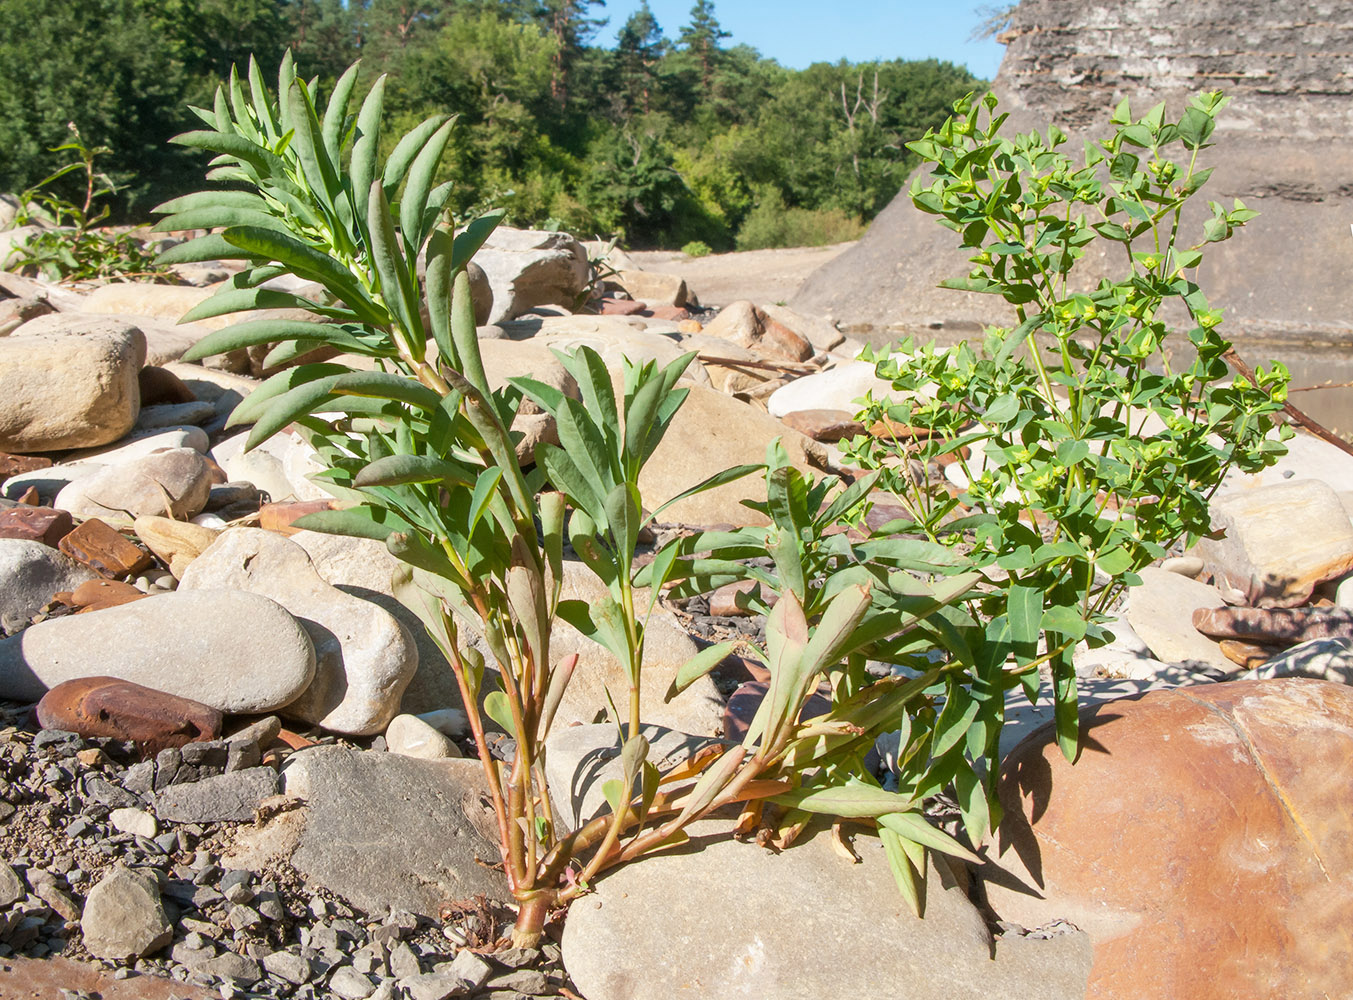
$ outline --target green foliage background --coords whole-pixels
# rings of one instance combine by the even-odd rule
[[[149,205],[187,190],[201,171],[201,154],[166,145],[167,138],[192,126],[184,102],[208,106],[215,83],[253,53],[269,76],[291,46],[301,75],[328,86],[353,59],[362,58],[364,78],[389,73],[389,136],[438,111],[461,115],[441,179],[457,179],[451,212],[462,218],[496,205],[505,208],[509,225],[562,227],[581,236],[618,236],[629,245],[677,247],[699,239],[715,250],[834,242],[855,237],[896,192],[918,160],[903,144],[944,120],[953,101],[982,85],[963,68],[935,61],[815,64],[802,71],[788,69],[727,37],[711,0],[697,0],[685,25],[661,27],[645,5],[622,25],[614,49],[591,44],[606,15],[601,0],[80,0],[0,0],[6,30],[0,48],[0,191],[20,191],[54,170],[61,160],[48,149],[66,140],[73,119],[88,142],[115,150],[101,165],[121,187],[117,217],[141,219]]]

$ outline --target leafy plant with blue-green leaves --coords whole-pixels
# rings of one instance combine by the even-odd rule
[[[934,168],[912,184],[912,202],[955,233],[972,255],[968,276],[942,282],[944,287],[1001,296],[1011,306],[1011,326],[988,331],[981,347],[903,344],[877,358],[877,373],[896,389],[893,399],[870,399],[862,417],[882,431],[853,440],[848,451],[864,467],[878,470],[907,513],[906,531],[962,553],[990,584],[981,596],[944,612],[959,654],[982,664],[1005,663],[997,683],[964,708],[991,734],[1002,717],[1004,690],[1022,682],[1031,700],[1038,695],[1041,669],[1051,675],[1059,743],[1069,760],[1077,753],[1077,689],[1072,657],[1077,642],[1106,643],[1106,611],[1140,571],[1181,539],[1191,542],[1210,531],[1208,501],[1229,470],[1258,471],[1284,454],[1285,425],[1274,434],[1289,378],[1282,365],[1259,369],[1255,381],[1230,372],[1220,310],[1213,309],[1193,276],[1207,245],[1225,240],[1256,215],[1237,200],[1229,208],[1214,202],[1198,236],[1185,236],[1185,205],[1212,173],[1198,164],[1226,99],[1214,92],[1195,98],[1178,120],[1167,120],[1162,104],[1135,119],[1126,100],[1112,114],[1113,132],[1076,160],[1060,150],[1068,138],[1056,128],[1006,138],[994,96],[960,101],[945,126],[908,145]],[[1094,282],[1081,274],[1086,248],[1098,240],[1120,247],[1121,273]],[[957,485],[929,477],[917,464],[951,463]]]
[[[206,336],[185,357],[190,360],[267,343],[266,366],[288,366],[258,387],[233,412],[232,425],[252,424],[248,448],[291,425],[306,435],[326,467],[315,479],[344,504],[297,521],[304,528],[380,540],[399,561],[393,592],[422,619],[454,671],[495,813],[504,870],[518,907],[513,944],[534,946],[546,919],[610,867],[684,841],[688,824],[733,803],[747,803],[742,830],[775,828],[782,843],[810,812],[878,822],[902,886],[919,907],[927,847],[967,856],[960,844],[924,821],[919,794],[944,776],[897,794],[857,776],[873,740],[911,712],[930,712],[929,687],[960,668],[936,667],[922,677],[865,680],[863,657],[897,646],[942,606],[965,596],[974,582],[939,545],[855,545],[816,538],[829,525],[818,513],[830,487],[807,482],[772,450],[766,510],[773,529],[675,539],[636,569],[639,534],[667,505],[646,514],[637,481],[690,391],[677,385],[694,355],[664,365],[626,363],[614,374],[591,349],[557,356],[578,386],[577,398],[525,376],[491,387],[479,349],[466,267],[499,220],[489,213],[455,233],[445,218],[451,187],[436,180],[454,126],[446,116],[430,117],[379,157],[384,77],[354,104],[358,66],[348,69],[325,101],[285,60],[274,97],[254,64],[217,92],[213,109],[193,109],[206,126],[174,141],[215,154],[208,178],[228,184],[160,205],[162,231],[217,230],[166,251],[161,263],[230,259],[244,262],[237,276],[183,317],[187,321],[252,310],[305,309],[318,319],[249,318]],[[771,553],[786,584],[769,620],[763,658],[772,676],[771,694],[742,744],[717,744],[666,771],[649,760],[640,714],[647,624],[665,587],[708,586],[746,554]],[[546,741],[580,657],[551,655],[551,634],[562,619],[607,649],[621,663],[626,689],[609,692],[620,748],[620,776],[603,787],[612,810],[572,831],[554,812],[545,774]],[[559,439],[522,458],[512,420],[528,397],[554,418]],[[607,589],[591,603],[561,600],[566,544]],[[916,744],[917,767],[935,758],[949,768],[963,730],[942,712],[931,741]],[[671,695],[710,672],[731,650],[721,644],[702,651],[679,670]],[[824,678],[833,684],[833,710],[826,718],[801,720],[802,707]],[[724,470],[667,503],[766,469],[757,464]],[[858,518],[864,488],[856,485],[829,503],[831,514]],[[496,761],[485,732],[492,727],[515,738],[511,761]],[[315,284],[314,294],[280,291],[266,283],[287,273]],[[359,371],[334,355],[368,358]]]

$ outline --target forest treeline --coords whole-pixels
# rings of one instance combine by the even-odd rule
[[[685,25],[659,25],[646,3],[624,21],[613,48],[595,44],[607,14],[602,0],[79,0],[0,0],[0,190],[21,191],[64,162],[49,149],[68,139],[67,122],[77,123],[85,140],[112,148],[100,162],[120,188],[119,217],[143,218],[151,204],[197,186],[204,167],[201,155],[166,145],[167,137],[195,126],[186,103],[209,106],[216,84],[253,54],[271,75],[289,46],[303,75],[325,86],[359,56],[366,74],[389,73],[386,134],[393,137],[434,111],[462,116],[444,171],[459,183],[451,209],[458,217],[491,207],[504,207],[514,225],[562,228],[583,236],[620,237],[627,245],[677,247],[698,240],[717,250],[823,243],[852,238],[893,196],[916,161],[903,144],[943,119],[952,101],[982,84],[963,68],[935,60],[820,63],[791,70],[728,37],[711,0],[696,0]]]

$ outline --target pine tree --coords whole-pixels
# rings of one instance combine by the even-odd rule
[[[637,105],[646,115],[651,109],[651,98],[656,79],[656,67],[667,46],[660,27],[648,4],[648,0],[643,0],[639,9],[630,16],[618,34],[616,52],[619,75],[619,91],[624,100],[626,113],[632,113]]]
[[[586,43],[605,22],[606,18],[594,18],[587,15],[592,6],[605,6],[605,0],[541,0],[536,18],[547,35],[554,39],[556,47],[550,93],[560,105],[567,103],[569,71]]]
[[[719,42],[723,39],[730,37],[730,33],[722,29],[715,15],[712,0],[697,0],[690,13],[691,23],[682,29],[679,43],[699,62],[702,89],[707,96],[710,91],[715,67],[720,51]]]

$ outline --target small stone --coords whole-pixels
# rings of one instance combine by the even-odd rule
[[[78,517],[106,517],[129,521],[147,515],[168,516],[182,520],[190,519],[202,511],[210,492],[211,470],[204,456],[193,448],[174,448],[156,451],[137,459],[113,466],[66,486],[56,498],[54,506],[70,511]]]
[[[0,907],[8,907],[26,894],[26,890],[23,883],[10,865],[0,861]]]
[[[374,990],[374,985],[367,976],[363,975],[349,966],[342,966],[334,972],[329,982],[329,987],[333,994],[345,1000],[367,1000]]]
[[[262,958],[262,965],[270,975],[295,985],[301,985],[309,981],[312,975],[311,963],[296,953],[285,951],[276,951]]]
[[[782,419],[787,426],[802,433],[815,440],[829,443],[864,434],[866,429],[849,411],[829,409],[807,409],[788,412]]]
[[[451,973],[428,973],[411,978],[400,980],[399,984],[406,992],[410,1000],[446,1000],[453,996],[469,992],[463,980]]]
[[[463,756],[456,744],[448,737],[418,717],[406,714],[395,716],[387,728],[385,735],[388,751],[407,756],[428,759],[458,758]]]
[[[154,805],[160,818],[178,822],[204,823],[213,822],[245,822],[254,820],[258,802],[276,793],[278,782],[277,772],[267,767],[258,767],[205,778],[190,784],[177,784],[157,792]]]
[[[144,810],[133,808],[119,808],[112,811],[109,818],[114,828],[122,832],[149,839],[153,839],[158,831],[158,825],[155,817]]]
[[[204,965],[216,956],[216,949],[210,942],[195,934],[190,934],[185,941],[174,944],[170,952],[170,957],[172,961],[179,964],[192,971],[200,971]]]
[[[234,905],[227,915],[226,922],[231,929],[238,932],[262,926],[264,921],[261,915],[253,908],[243,905]],[[227,893],[226,899],[230,898]]]
[[[150,954],[167,945],[172,940],[173,930],[166,916],[155,879],[119,865],[101,879],[89,892],[81,920],[84,945],[97,957],[112,961],[121,961]]]
[[[58,546],[60,551],[107,578],[117,578],[135,574],[154,564],[152,557],[98,517],[89,517],[61,539]]]
[[[487,988],[494,990],[511,991],[536,996],[547,994],[552,988],[544,973],[536,969],[518,969],[506,974],[496,976],[488,981]]]
[[[1293,646],[1268,658],[1253,670],[1251,676],[1257,679],[1288,677],[1311,677],[1347,685],[1353,683],[1353,638],[1317,638]]]
[[[483,985],[492,973],[492,968],[486,960],[467,949],[461,949],[451,964],[450,972],[458,978],[471,984],[472,989],[476,989]]]
[[[162,367],[147,365],[138,371],[138,381],[143,412],[145,408],[162,404],[178,404],[195,402],[197,398],[193,391],[174,373]]]
[[[47,692],[38,703],[37,716],[44,728],[68,730],[86,737],[108,737],[135,742],[147,752],[156,752],[167,747],[183,745],[195,740],[212,739],[220,733],[222,713],[200,703],[127,681],[109,677],[92,677],[63,682]]]
[[[133,584],[107,579],[95,579],[81,584],[68,595],[58,595],[65,603],[80,609],[82,613],[114,607],[144,598],[146,593]]]
[[[1173,557],[1162,560],[1160,567],[1162,570],[1195,579],[1203,573],[1205,568],[1204,560],[1196,556],[1190,555],[1179,557]]]
[[[408,979],[421,975],[422,971],[418,957],[407,943],[400,941],[390,950],[388,961],[388,967],[392,975],[400,980]]]
[[[258,963],[247,957],[230,951],[226,951],[201,965],[199,969],[203,973],[250,984],[257,982],[263,975]]]
[[[40,506],[20,506],[0,510],[0,538],[27,540],[39,542],[54,549],[61,539],[73,529],[75,523],[68,512]]]
[[[218,532],[195,524],[158,516],[148,516],[138,517],[133,524],[133,529],[145,545],[168,566],[174,579],[181,578],[188,565],[204,551],[218,537]]]
[[[56,593],[72,590],[95,576],[93,572],[68,556],[36,540],[0,539],[0,614],[14,626],[10,631],[19,631],[52,600]]]
[[[747,595],[755,593],[761,601],[773,604],[776,597],[763,585],[756,581],[740,581],[717,588],[709,597],[709,614],[718,617],[745,617],[754,615],[756,612],[739,604],[739,595]]]

